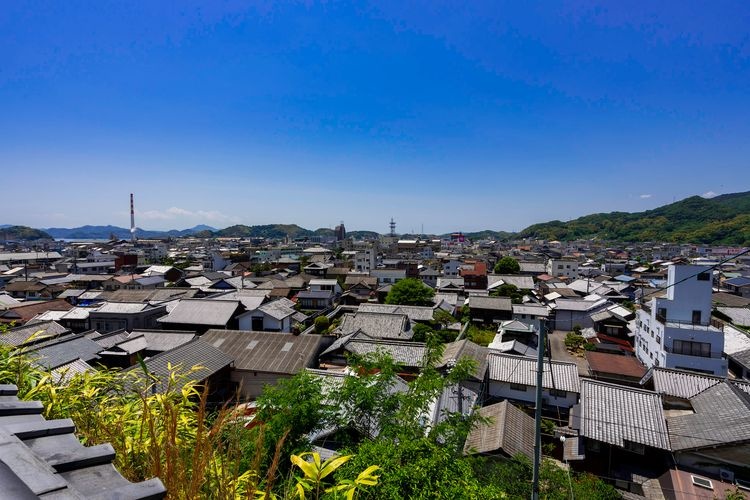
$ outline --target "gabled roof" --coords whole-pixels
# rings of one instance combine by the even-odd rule
[[[467,339],[463,339],[458,341],[446,343],[441,359],[436,367],[438,369],[451,368],[461,359],[467,358],[475,362],[475,366],[471,374],[476,379],[483,380],[486,372],[488,363],[487,359],[488,349],[473,342]]]
[[[161,330],[134,330],[131,334],[142,334],[147,343],[147,349],[150,351],[158,351],[162,352],[174,349],[190,341],[196,337],[195,332],[183,331]]]
[[[345,342],[342,347],[349,352],[361,355],[370,354],[378,352],[382,352],[389,355],[397,364],[410,368],[419,368],[423,366],[424,356],[426,352],[426,348],[424,343],[412,342],[390,339],[370,339],[363,336],[359,336],[353,335]]]
[[[93,341],[79,334],[80,335],[72,335],[63,337],[50,343],[46,343],[41,347],[32,346],[26,350],[38,365],[47,368],[54,368],[78,359],[88,362],[98,359],[98,353],[104,349]]]
[[[185,299],[181,299],[168,315],[157,319],[159,323],[194,325],[224,326],[230,321],[240,306],[240,300]]]
[[[411,321],[433,321],[434,307],[426,306],[395,305],[389,304],[363,303],[358,306],[358,312],[386,313],[407,315]]]
[[[643,376],[640,382],[642,386],[652,381],[656,393],[684,399],[689,399],[709,388],[722,382],[724,378],[689,371],[672,369],[660,367],[653,367]]]
[[[278,299],[262,305],[257,309],[277,320],[281,320],[295,314],[296,310],[289,306],[287,299]]]
[[[403,314],[357,312],[354,314],[348,313],[344,315],[337,331],[340,335],[346,335],[357,331],[361,331],[373,338],[386,338],[408,340],[414,335],[408,317]]]
[[[488,355],[489,369],[489,379],[495,381],[536,387],[536,380],[537,360],[529,357],[497,353],[490,351]],[[542,388],[547,389],[555,389],[570,392],[579,393],[581,388],[577,364],[557,361],[545,361],[543,368],[543,377]]]
[[[60,336],[71,331],[54,321],[44,321],[30,324],[11,329],[4,333],[0,334],[0,343],[13,346],[20,346],[27,343],[34,343]]]
[[[512,307],[513,314],[521,314],[533,316],[545,317],[545,318],[549,316],[549,309],[547,306],[540,304],[513,304]]]
[[[154,385],[156,391],[161,392],[165,391],[169,382],[170,369],[186,376],[177,378],[177,390],[189,381],[201,382],[232,363],[232,359],[221,350],[199,338],[195,339],[176,348],[159,354],[144,361],[150,378],[156,377],[158,381]],[[140,386],[145,383],[150,387],[151,381],[146,381],[141,366],[137,365],[124,371],[123,373],[140,373],[140,381],[136,383],[133,379],[127,379],[131,387],[135,387],[144,390],[148,388]],[[192,367],[201,367],[193,372]]]
[[[227,356],[233,360],[235,369],[240,370],[284,374],[295,374],[305,368],[312,366],[322,341],[322,335],[296,335],[272,332],[261,332],[230,330],[221,330],[211,329],[200,338],[212,346],[225,352]]]
[[[467,301],[470,309],[476,309],[500,311],[512,312],[512,304],[511,299],[506,297],[470,296]]]
[[[628,441],[663,450],[671,450],[670,442],[660,396],[653,392],[586,379],[582,379],[579,412],[581,436],[621,447]]]
[[[487,276],[488,280],[488,284],[487,288],[490,289],[498,287],[504,284],[514,285],[520,290],[530,290],[534,289],[534,282],[532,276],[516,275],[497,275],[491,274]]]
[[[717,446],[739,442],[746,442],[750,440],[750,395],[738,389],[728,380],[707,389],[690,399],[694,414],[676,416],[667,419],[673,451]]]
[[[519,453],[531,458],[533,457],[534,439],[534,419],[506,400],[499,403],[484,407],[478,410],[479,416],[491,420],[487,423],[480,423],[473,428],[467,437],[464,448],[464,454],[477,453],[487,453],[501,451],[511,457]]]

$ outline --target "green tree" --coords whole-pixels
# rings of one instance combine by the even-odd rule
[[[385,301],[388,304],[428,306],[432,304],[432,299],[435,293],[433,289],[426,285],[418,279],[408,278],[397,282],[392,286],[390,291],[387,295]]]
[[[321,315],[316,318],[314,322],[315,333],[322,334],[326,332],[330,325],[330,321],[328,317],[324,315]]]
[[[522,302],[523,294],[515,285],[506,283],[497,287],[491,291],[490,295],[497,297],[506,297],[511,298],[512,303],[519,304]]]
[[[493,271],[497,274],[516,274],[520,272],[520,266],[517,260],[509,256],[505,256],[499,260],[496,264]]]

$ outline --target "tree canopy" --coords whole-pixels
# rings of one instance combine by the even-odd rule
[[[517,260],[509,256],[505,256],[500,259],[496,264],[493,271],[497,274],[516,274],[520,272],[520,266]]]
[[[386,304],[429,306],[433,304],[432,299],[435,293],[433,289],[426,285],[418,279],[408,278],[397,282],[392,286],[390,291],[387,295],[385,300]]]

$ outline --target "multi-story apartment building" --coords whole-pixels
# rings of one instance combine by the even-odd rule
[[[574,259],[563,258],[561,259],[549,259],[547,263],[547,272],[550,276],[559,277],[566,277],[574,279],[579,276],[578,262]]]
[[[649,368],[655,366],[688,370],[722,376],[727,375],[727,361],[722,356],[724,345],[724,336],[722,331],[711,325],[711,302],[712,284],[710,268],[705,266],[683,265],[670,265],[668,269],[668,279],[666,297],[658,298],[651,298],[649,302],[642,305],[637,317],[636,326],[636,354],[639,360]]]

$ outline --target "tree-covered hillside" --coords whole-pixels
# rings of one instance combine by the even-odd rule
[[[0,240],[5,241],[18,241],[22,240],[27,241],[43,239],[54,239],[49,234],[41,230],[32,228],[25,226],[4,226],[0,231]]]
[[[723,195],[710,199],[695,196],[648,211],[633,213],[617,212],[588,215],[568,222],[556,221],[532,225],[518,234],[518,238],[536,238],[550,240],[596,239],[622,241],[663,241],[667,242],[739,245],[750,245],[750,192]]]

